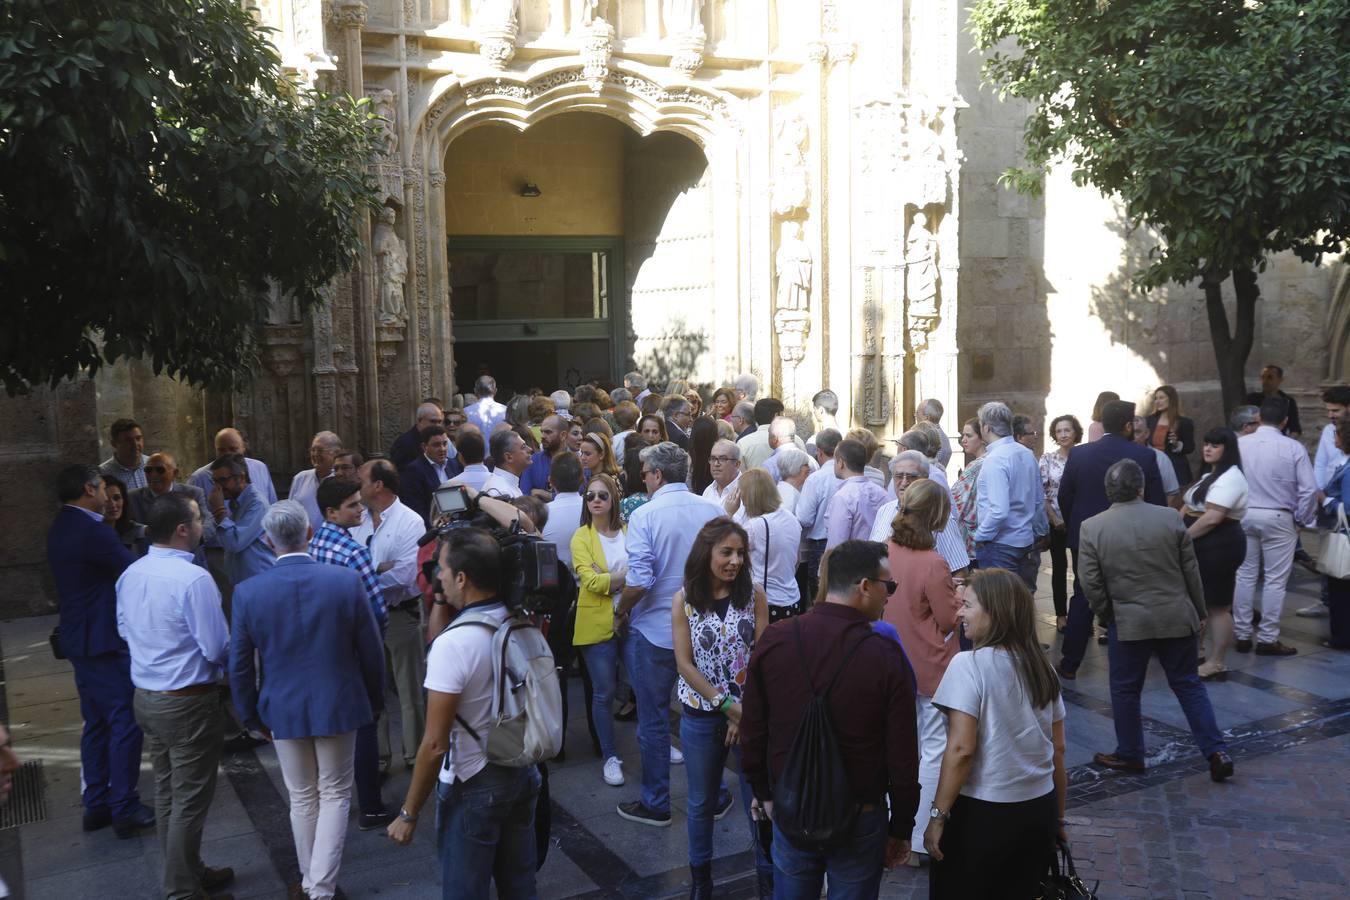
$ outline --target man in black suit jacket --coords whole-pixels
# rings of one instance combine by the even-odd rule
[[[693,423],[693,417],[689,402],[685,398],[672,396],[665,403],[662,410],[666,423],[669,440],[687,452],[690,446],[690,436],[689,431]]]
[[[154,813],[140,802],[137,786],[144,738],[134,716],[129,650],[118,633],[116,581],[134,560],[111,527],[102,520],[107,497],[98,468],[78,464],[63,469],[57,476],[57,493],[62,505],[48,533],[47,550],[59,597],[59,642],[73,669],[84,722],[81,751],[85,832],[113,824],[119,837],[128,837],[155,824]]]
[[[439,425],[425,428],[422,434],[421,454],[404,468],[400,476],[399,499],[403,504],[429,522],[432,496],[437,488],[458,473],[448,457],[450,442],[445,429]]]
[[[1152,449],[1133,442],[1134,405],[1126,401],[1112,401],[1104,406],[1102,418],[1105,434],[1100,440],[1076,446],[1070,451],[1059,489],[1058,500],[1067,528],[1067,543],[1073,554],[1075,581],[1063,643],[1059,672],[1062,678],[1071,679],[1075,677],[1093,630],[1093,615],[1077,579],[1077,556],[1081,523],[1112,506],[1105,492],[1105,473],[1117,461],[1127,458],[1135,460],[1143,470],[1145,478],[1144,500],[1162,506],[1166,501],[1156,457]]]
[[[444,426],[444,413],[438,401],[434,398],[427,398],[417,407],[415,424],[407,431],[401,434],[391,445],[389,451],[389,458],[400,472],[420,456],[423,441],[422,432],[427,428],[435,426]],[[452,440],[450,453],[453,460],[455,451]]]

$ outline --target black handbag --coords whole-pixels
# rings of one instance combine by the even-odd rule
[[[1056,850],[1050,856],[1048,872],[1042,884],[1038,900],[1096,900],[1100,879],[1089,889],[1078,875],[1068,844],[1058,840]]]
[[[53,628],[49,636],[49,641],[52,653],[55,659],[60,660],[64,660],[67,658],[62,648],[60,638],[59,629],[59,625]]]

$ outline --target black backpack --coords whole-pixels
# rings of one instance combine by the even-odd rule
[[[812,692],[797,730],[781,777],[773,787],[774,824],[793,844],[806,849],[824,849],[848,837],[859,812],[859,804],[855,802],[830,716],[828,702],[837,679],[860,646],[876,633],[870,631],[847,651],[822,693],[817,693],[810,679],[810,672],[802,643],[800,619],[796,619],[794,631],[799,658]]]

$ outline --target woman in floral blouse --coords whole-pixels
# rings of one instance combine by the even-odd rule
[[[956,506],[958,522],[970,558],[975,559],[974,534],[977,527],[976,500],[977,482],[986,446],[982,438],[978,420],[973,417],[963,425],[960,438],[960,444],[965,454],[965,464],[956,482],[952,487],[953,500]]]
[[[1045,505],[1050,524],[1050,551],[1052,563],[1052,588],[1057,630],[1063,634],[1067,620],[1067,529],[1057,501],[1059,488],[1070,449],[1083,440],[1083,428],[1075,416],[1061,415],[1053,420],[1048,430],[1056,446],[1041,457],[1039,465],[1045,498]]]

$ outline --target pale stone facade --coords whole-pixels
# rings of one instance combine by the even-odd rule
[[[839,393],[844,420],[888,436],[904,430],[916,400],[935,396],[946,405],[949,434],[985,399],[1001,397],[1039,420],[1072,411],[1085,421],[1099,389],[1139,399],[1160,382],[1176,383],[1191,414],[1207,426],[1217,415],[1217,385],[1200,290],[1175,288],[1150,299],[1128,291],[1128,273],[1146,255],[1147,240],[1121,235],[1112,204],[1054,174],[1043,198],[1028,199],[997,186],[998,174],[1017,159],[1025,108],[982,88],[958,0],[369,0],[252,0],[260,22],[272,28],[284,63],[298,78],[369,99],[387,125],[373,171],[385,208],[360,224],[367,250],[361,268],[331,285],[329,306],[303,323],[285,298],[274,297],[264,328],[264,372],[248,392],[215,397],[152,378],[138,366],[118,366],[89,383],[3,402],[8,490],[0,490],[0,519],[10,537],[0,555],[8,596],[34,597],[43,571],[40,535],[12,539],[50,507],[43,486],[58,463],[107,457],[107,425],[128,414],[146,425],[147,448],[174,448],[188,472],[208,458],[210,433],[223,424],[239,425],[284,488],[317,428],[334,429],[351,445],[377,451],[408,426],[417,399],[469,389],[477,367],[548,356],[538,378],[546,391],[574,376],[642,369],[658,384],[678,375],[710,387],[748,370],[800,415],[821,386]],[[1264,361],[1278,362],[1315,425],[1321,384],[1350,377],[1350,285],[1344,275],[1281,258],[1264,274],[1252,376]],[[594,314],[542,322],[533,314],[562,270],[548,247],[593,247]],[[518,246],[514,271],[504,272],[498,248]],[[479,271],[492,273],[492,293],[477,295]]]

